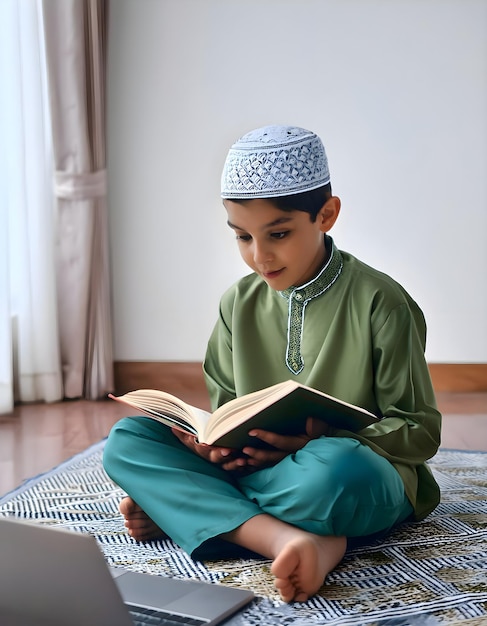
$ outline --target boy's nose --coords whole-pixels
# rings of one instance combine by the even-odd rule
[[[254,243],[254,252],[253,256],[255,265],[263,265],[267,263],[272,260],[272,255],[270,251],[266,245]]]

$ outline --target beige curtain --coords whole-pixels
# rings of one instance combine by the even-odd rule
[[[46,49],[48,85],[53,133],[58,228],[56,246],[57,289],[60,342],[65,397],[98,398],[113,390],[112,337],[111,325],[105,156],[105,86],[107,11],[107,0],[42,0]]]

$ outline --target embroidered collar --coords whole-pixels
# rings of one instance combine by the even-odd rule
[[[310,300],[321,295],[335,283],[343,268],[343,259],[341,253],[335,246],[331,237],[325,236],[326,247],[330,249],[330,256],[326,264],[320,271],[317,276],[307,283],[299,287],[292,286],[285,290],[277,292],[288,301],[288,337],[286,355],[286,365],[291,372],[296,375],[304,369],[304,362],[301,352],[301,340],[303,329],[305,307]]]

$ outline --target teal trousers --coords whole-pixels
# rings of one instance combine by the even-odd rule
[[[146,417],[131,417],[120,420],[113,428],[106,443],[103,462],[107,473],[150,517],[176,543],[192,556],[221,534],[231,531],[255,515],[266,513],[314,534],[352,537],[364,537],[388,530],[409,517],[414,510],[405,495],[402,480],[392,464],[361,443],[351,438],[323,437],[311,441],[295,453],[289,455],[276,465],[239,478],[193,453],[176,439],[169,429]]]

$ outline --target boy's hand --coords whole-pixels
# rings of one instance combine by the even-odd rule
[[[249,434],[273,446],[275,450],[265,450],[257,448],[246,447],[241,451],[233,449],[197,443],[194,436],[173,428],[172,433],[187,447],[206,460],[219,465],[226,471],[233,471],[243,474],[274,465],[290,453],[295,452],[305,446],[311,439],[330,434],[332,429],[324,422],[315,418],[309,417],[306,424],[306,432],[301,435],[293,436],[280,435],[272,432],[258,429],[251,430]]]
[[[196,454],[208,461],[220,465],[224,470],[231,471],[240,471],[247,465],[247,461],[241,451],[233,449],[197,443],[194,436],[183,432],[178,429],[172,428],[172,432],[182,443]]]
[[[276,450],[264,450],[257,448],[246,447],[242,450],[247,457],[247,465],[253,468],[254,470],[275,465],[286,456],[304,447],[310,440],[318,438],[321,436],[331,434],[331,428],[324,422],[315,418],[309,417],[306,423],[306,431],[303,435],[291,436],[283,435],[255,428],[248,433],[273,446]]]

